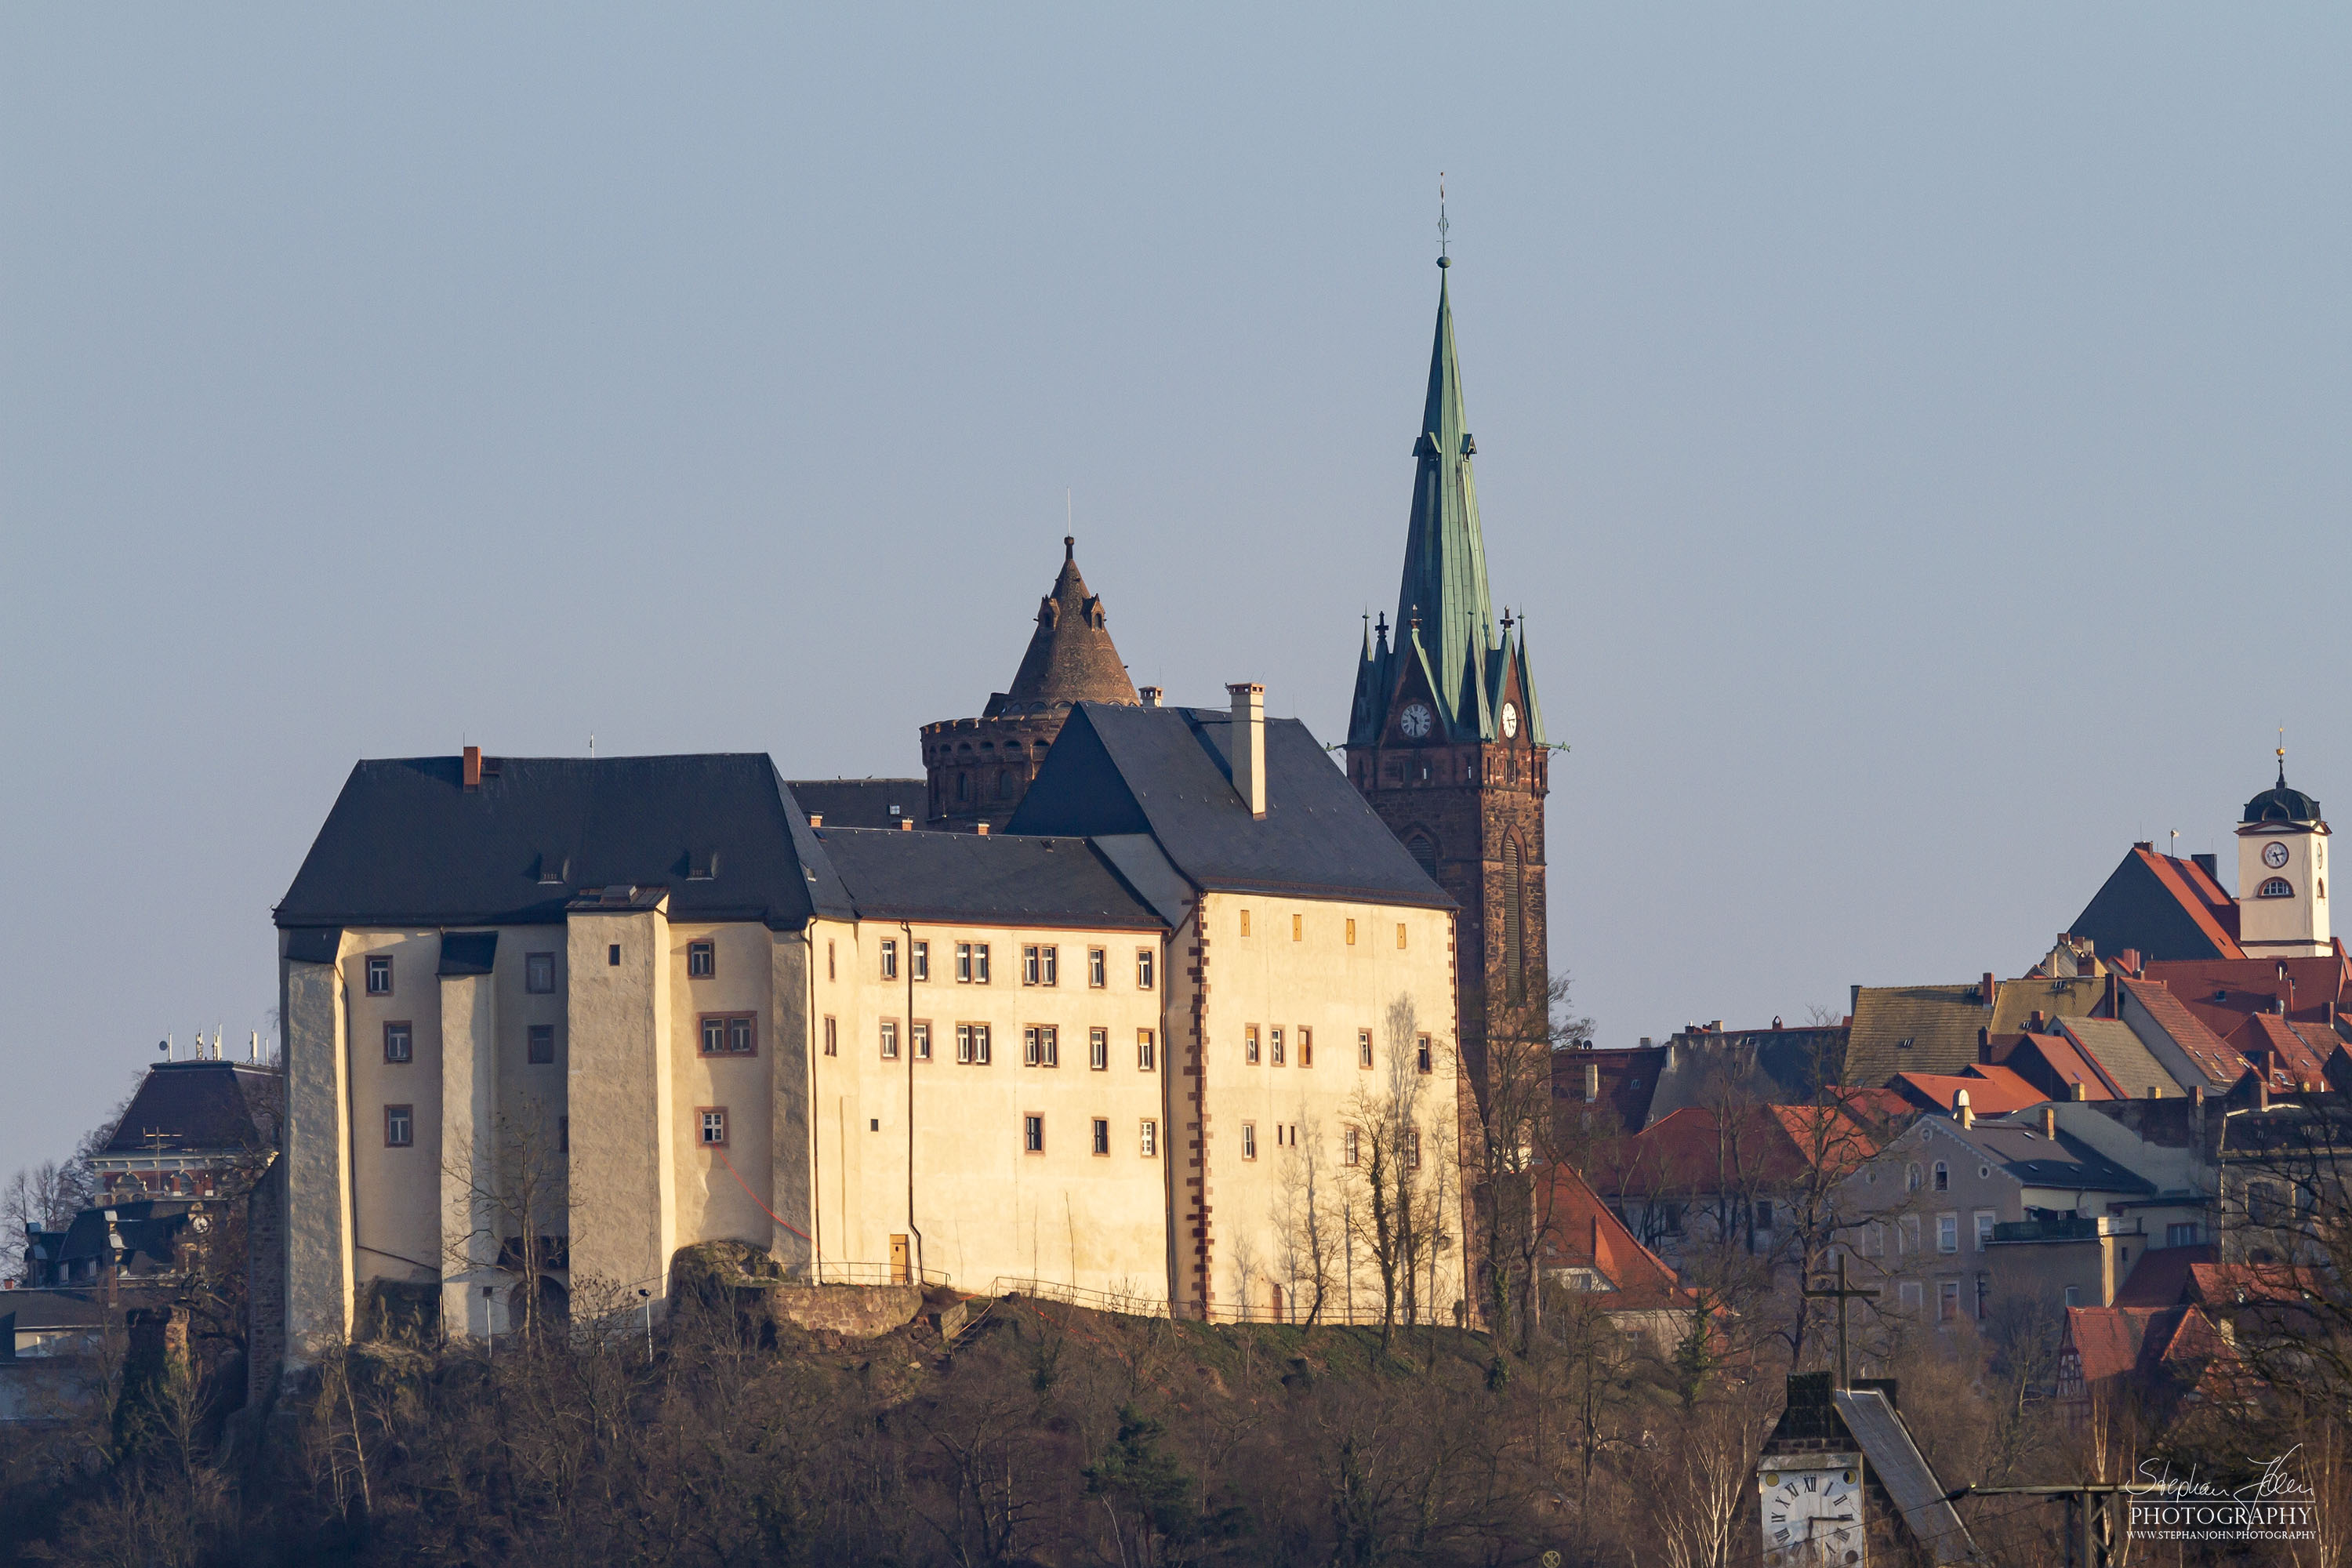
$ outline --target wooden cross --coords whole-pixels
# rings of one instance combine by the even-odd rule
[[[1853,1288],[1848,1286],[1845,1253],[1841,1249],[1837,1260],[1837,1286],[1833,1289],[1825,1287],[1818,1289],[1809,1285],[1801,1288],[1801,1295],[1807,1298],[1833,1299],[1838,1301],[1838,1355],[1835,1388],[1843,1390],[1850,1386],[1848,1364],[1848,1304],[1852,1300],[1878,1298],[1884,1292],[1878,1288]]]

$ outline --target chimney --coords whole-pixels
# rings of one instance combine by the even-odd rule
[[[2147,1087],[2147,1098],[2150,1100],[2156,1100],[2163,1098],[2160,1085],[2152,1083]]]
[[[900,831],[912,831],[915,826],[910,817],[902,816],[898,824]]]
[[[990,831],[989,824],[983,820],[975,824],[974,830],[975,834],[981,836],[986,836]]]
[[[1964,1088],[1955,1091],[1953,1102],[1954,1120],[1964,1129],[1973,1127],[1973,1116],[1969,1090]]]
[[[2056,1127],[2054,1107],[2045,1104],[2041,1110],[2041,1130],[2043,1137],[2054,1142]]]
[[[1141,705],[1146,708],[1156,709],[1162,705],[1163,691],[1160,687],[1154,685],[1148,685],[1139,689],[1139,697]]]
[[[1982,973],[1979,1000],[1981,1005],[1989,1008],[1994,1005],[1996,994],[1996,984],[1993,973],[1989,971]]]
[[[2218,862],[2216,853],[2194,853],[2189,858],[2202,870],[2208,878],[2218,881]]]
[[[1584,1099],[1589,1103],[1597,1102],[1600,1091],[1600,1076],[1597,1063],[1589,1062],[1584,1065]]]
[[[2135,978],[2139,977],[2142,965],[2141,955],[2138,950],[2132,948],[2123,949],[2118,956],[2122,969]]]
[[[482,756],[479,747],[468,745],[463,748],[462,768],[463,786],[467,791],[475,791],[479,789],[482,778]]]
[[[2256,1081],[2255,1110],[2267,1112],[2270,1108],[2270,1089],[2266,1077],[2257,1075]]]
[[[810,813],[807,817],[808,825],[811,828],[819,828],[823,826],[824,818],[822,813]]]
[[[2029,1025],[2030,1032],[2038,1034],[2042,1033],[2045,1016],[2042,1010],[2036,1009],[2032,1012]]]
[[[1263,819],[1267,813],[1265,767],[1264,687],[1256,682],[1229,683],[1233,730],[1229,742],[1232,762],[1232,778],[1234,788],[1248,805],[1254,819]]]
[[[2200,1084],[2191,1084],[2189,1090],[2189,1097],[2191,1105],[2201,1109],[2205,1097],[2204,1086]]]
[[[2079,1102],[2087,1100],[2086,1086],[2077,1079],[2069,1085],[2069,1100]]]

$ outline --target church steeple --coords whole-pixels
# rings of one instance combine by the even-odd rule
[[[1471,458],[1477,449],[1466,426],[1446,271],[1441,271],[1441,290],[1421,433],[1412,448],[1417,466],[1396,623],[1400,629],[1420,622],[1433,665],[1447,677],[1437,697],[1449,735],[1480,739],[1475,698],[1465,708],[1455,673],[1485,659],[1493,642],[1492,616]],[[1440,268],[1450,268],[1450,258],[1440,257]]]

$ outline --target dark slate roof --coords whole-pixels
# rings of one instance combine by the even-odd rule
[[[567,902],[584,890],[616,884],[669,888],[672,919],[762,920],[776,929],[798,929],[814,913],[847,913],[847,901],[798,808],[764,753],[614,758],[486,758],[480,788],[463,788],[458,757],[364,761],[356,764],[275,916],[279,927],[561,923]]]
[[[1089,593],[1075,562],[1075,538],[1065,536],[1066,558],[1051,591],[1040,603],[1035,629],[1009,690],[991,697],[984,717],[1045,712],[1083,701],[1136,704],[1140,699],[1110,638],[1101,600]]]
[[[1082,838],[833,828],[828,826],[816,832],[861,916],[997,924],[1045,924],[1161,929],[1161,919],[1116,874],[1108,861]]]
[[[2134,846],[2068,929],[2070,934],[2092,940],[2096,952],[2111,957],[2136,949],[2145,961],[2232,958],[2243,956],[2235,938],[2237,910],[2233,900],[2195,859],[2164,856],[2145,846]]]
[[[264,1150],[276,1147],[282,1092],[281,1075],[268,1068],[224,1061],[187,1061],[158,1064],[149,1070],[100,1155],[135,1154],[156,1152]],[[164,1134],[160,1140],[150,1140],[150,1131]]]
[[[61,1329],[99,1327],[107,1321],[107,1308],[101,1288],[97,1289],[16,1289],[0,1292],[0,1323],[20,1332]]]
[[[928,786],[925,779],[873,778],[790,781],[787,786],[805,815],[818,815],[827,827],[896,828],[902,820],[922,825],[928,810]]]
[[[2153,1184],[2122,1167],[2062,1130],[2054,1141],[2042,1136],[2036,1127],[2023,1120],[2012,1122],[1979,1121],[1966,1130],[1948,1123],[1941,1125],[2003,1166],[2011,1175],[2028,1185],[2095,1191],[2147,1194],[2156,1191]]]
[[[1938,1564],[1969,1561],[1976,1556],[1974,1542],[1947,1496],[1947,1490],[1917,1447],[1898,1413],[1884,1393],[1874,1388],[1833,1389],[1830,1394],[1839,1416],[1863,1449],[1873,1472],[1896,1505],[1912,1537],[1926,1547]]]
[[[2284,778],[2283,758],[2275,786],[2257,795],[2247,803],[2241,820],[2245,824],[2315,822],[2321,819],[2321,807],[2316,799],[2289,786]]]
[[[498,933],[493,931],[445,932],[441,941],[436,977],[482,975],[493,973]]]
[[[44,1262],[75,1264],[115,1256],[109,1243],[110,1228],[121,1241],[121,1262],[134,1274],[160,1272],[173,1268],[175,1249],[194,1211],[201,1205],[217,1215],[225,1206],[217,1199],[145,1199],[114,1202],[103,1199],[79,1213],[64,1231],[61,1246],[54,1236],[45,1236],[41,1242]],[[105,1216],[110,1211],[118,1216],[111,1226]]]
[[[1200,889],[1329,898],[1446,909],[1453,902],[1425,874],[1299,721],[1265,720],[1266,816],[1255,820],[1232,783],[1228,752],[1231,715],[1223,710],[1083,704],[1075,710],[1007,826],[1013,835],[1150,835],[1182,874]]]

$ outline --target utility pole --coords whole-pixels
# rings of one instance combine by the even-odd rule
[[[2105,1484],[2087,1483],[2074,1485],[2012,1487],[1967,1487],[1945,1495],[1948,1502],[1969,1497],[2002,1496],[2043,1497],[2063,1503],[2064,1512],[2063,1568],[2120,1568],[2123,1559],[2114,1512],[2114,1498],[2162,1491],[2159,1483]]]

